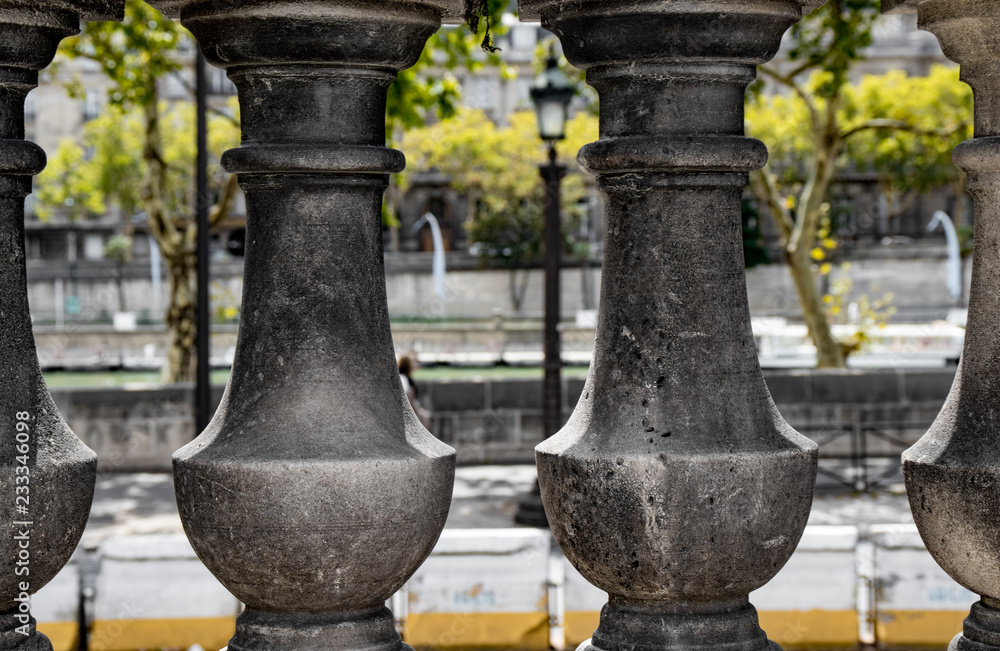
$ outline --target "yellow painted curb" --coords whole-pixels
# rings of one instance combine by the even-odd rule
[[[581,643],[592,636],[593,633],[599,625],[600,611],[573,611],[565,613],[564,626],[567,649],[574,649]]]
[[[544,651],[549,647],[547,614],[542,612],[521,613],[412,613],[407,617],[403,640],[419,649],[508,649],[512,651]],[[207,649],[225,647],[234,631],[235,617],[145,620],[101,620],[94,622],[90,640],[91,651],[132,651],[151,648],[186,647],[196,643]],[[833,611],[814,610],[810,611],[759,611],[760,623],[770,639],[787,648],[836,647],[851,647],[857,644],[858,616],[854,611]],[[962,623],[968,612],[964,611],[882,611],[876,622],[876,635],[880,644],[891,646],[939,646],[947,644],[962,628]],[[599,612],[566,612],[565,625],[567,647],[572,648],[591,636],[599,623]],[[47,622],[38,624],[38,630],[51,639],[55,651],[73,651],[77,641],[77,624],[73,622]]]
[[[857,612],[850,610],[812,610],[808,611],[758,611],[760,625],[770,639],[782,646],[794,648],[822,646],[853,647],[858,644],[859,620]]]
[[[53,647],[53,651],[73,651],[77,645],[79,627],[77,622],[39,622],[36,627],[38,631],[48,637]]]
[[[403,637],[405,642],[418,649],[472,649],[481,648],[532,651],[543,651],[549,649],[548,624],[548,614],[544,612],[529,612],[525,613],[410,613],[407,617]]]
[[[173,647],[184,649],[196,643],[206,649],[218,649],[226,646],[235,631],[235,616],[229,617],[172,619],[119,620],[98,620],[93,623],[89,648],[93,651],[133,651],[141,649]]]
[[[968,616],[968,611],[913,611],[900,610],[896,611],[879,611],[876,623],[876,637],[881,645],[899,645],[940,646],[947,645],[962,629],[963,620]]]

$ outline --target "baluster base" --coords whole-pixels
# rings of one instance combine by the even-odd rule
[[[36,630],[36,619],[30,616],[26,625],[17,617],[22,614],[16,607],[0,613],[0,651],[53,651],[52,645],[47,637]],[[23,626],[27,626],[29,635],[25,636],[22,631],[24,631]]]
[[[369,611],[309,614],[275,613],[247,609],[237,618],[235,634],[227,647],[228,651],[307,651],[311,650],[364,651],[413,651],[412,647],[403,643],[395,628],[393,614],[384,606]]]
[[[981,600],[973,605],[970,614],[964,621],[963,632],[956,636],[948,647],[949,651],[1000,651],[1000,601],[983,596]]]
[[[706,604],[653,603],[643,604],[628,604],[617,601],[613,598],[602,610],[599,626],[591,639],[579,646],[578,651],[678,651],[711,648],[715,651],[780,651],[780,647],[768,639],[759,625],[756,609],[745,600]]]

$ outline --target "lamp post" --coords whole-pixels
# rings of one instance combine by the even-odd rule
[[[561,242],[560,214],[561,202],[560,183],[567,169],[557,163],[556,142],[564,139],[569,105],[574,94],[570,81],[559,66],[554,48],[549,51],[545,69],[536,79],[531,90],[540,136],[548,144],[548,162],[539,166],[545,188],[544,223],[544,262],[545,278],[544,313],[543,433],[546,439],[556,433],[561,425],[561,371],[560,336],[558,330],[560,310],[560,286],[559,282]],[[514,520],[521,524],[542,527],[548,526],[537,483],[531,495],[520,503]]]
[[[560,309],[560,286],[559,282],[561,242],[560,216],[561,200],[560,183],[567,169],[557,163],[556,142],[564,139],[568,109],[574,93],[569,80],[559,66],[557,57],[553,48],[547,58],[545,70],[537,77],[531,90],[540,136],[548,145],[548,163],[540,166],[540,173],[545,185],[544,228],[544,259],[545,281],[544,308],[544,366],[543,429],[545,438],[552,436],[561,426],[561,402],[560,379],[561,370],[560,339],[558,328]]]

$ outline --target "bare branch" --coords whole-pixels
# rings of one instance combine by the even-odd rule
[[[952,135],[961,129],[966,127],[967,123],[963,122],[957,123],[941,129],[931,130],[921,129],[910,123],[905,121],[885,119],[873,119],[865,122],[840,134],[840,138],[844,140],[856,134],[867,130],[882,129],[889,129],[922,135],[931,136],[945,136]]]
[[[233,116],[207,103],[207,110],[218,116],[222,117],[229,121],[234,127],[240,127],[240,121]],[[196,92],[194,87],[177,71],[170,73],[185,89],[193,98]]]
[[[775,176],[768,162],[761,170],[751,174],[751,190],[758,202],[765,205],[772,214],[782,235],[783,240],[787,243],[790,237],[793,226],[792,218],[787,208],[782,201]]]
[[[229,174],[223,187],[223,191],[222,195],[216,204],[211,209],[209,215],[209,222],[210,228],[213,228],[229,217],[233,205],[235,201],[236,193],[238,186],[238,180],[236,174]]]
[[[758,69],[760,73],[778,83],[790,88],[805,104],[809,112],[812,125],[814,129],[820,128],[820,118],[818,110],[812,99],[803,87],[796,81],[792,75],[784,75],[774,69],[767,66],[759,66]]]

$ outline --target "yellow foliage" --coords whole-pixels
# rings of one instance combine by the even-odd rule
[[[892,293],[887,293],[873,301],[866,293],[850,301],[853,288],[853,280],[846,274],[850,266],[846,263],[840,266],[841,274],[831,282],[830,291],[823,298],[823,304],[828,306],[828,315],[832,323],[855,325],[854,332],[839,341],[846,355],[863,350],[870,342],[869,332],[873,329],[883,329],[897,309],[891,304],[894,297]],[[846,313],[844,315],[846,306],[854,306]],[[873,286],[873,290],[878,290],[878,286]]]
[[[538,135],[534,112],[523,111],[510,114],[508,126],[495,125],[482,111],[464,108],[449,120],[409,131],[402,139],[401,148],[407,158],[407,168],[400,176],[400,186],[404,191],[411,185],[414,174],[433,170],[450,177],[452,187],[468,196],[470,206],[474,206],[468,226],[470,239],[483,245],[488,257],[500,258],[510,266],[518,266],[537,257],[541,249],[541,212],[546,200],[538,167],[548,161],[547,150]],[[579,147],[598,138],[597,118],[581,112],[567,123],[566,139],[557,144],[557,156],[570,171],[562,182],[563,213],[571,218],[584,191],[584,177],[574,164]]]

